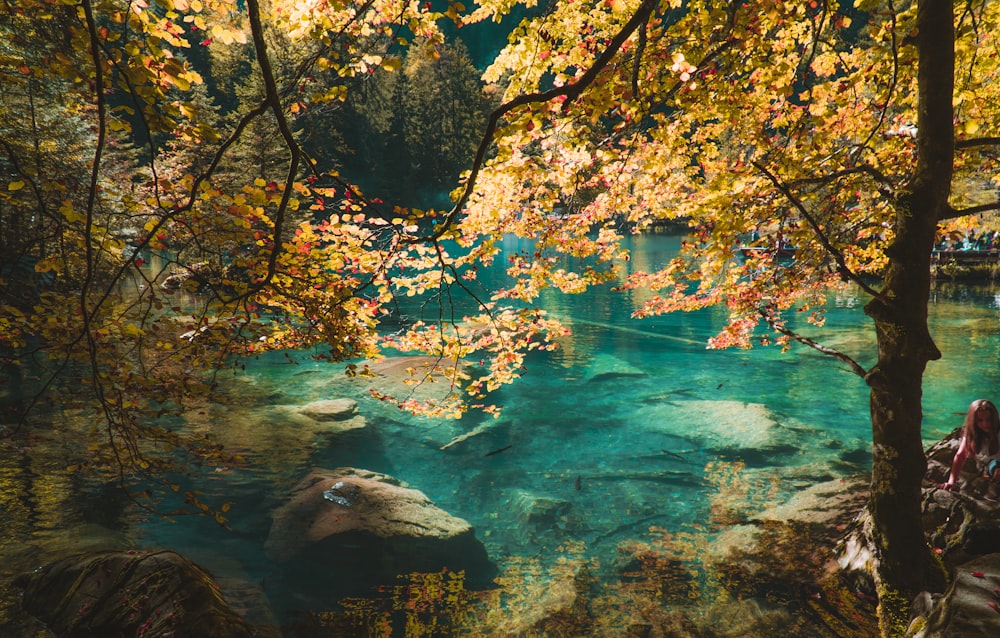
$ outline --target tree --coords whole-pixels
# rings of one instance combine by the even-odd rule
[[[436,12],[429,5],[388,0],[357,5],[174,0],[129,5],[81,0],[78,11],[51,0],[5,5],[10,32],[41,34],[54,14],[65,22],[62,58],[23,36],[0,59],[4,76],[63,84],[58,112],[83,116],[87,154],[82,188],[59,204],[66,239],[34,267],[61,282],[35,281],[39,303],[4,298],[2,333],[5,356],[15,362],[31,340],[50,355],[49,378],[81,370],[106,425],[106,460],[126,476],[170,468],[146,442],[190,443],[151,417],[211,391],[212,372],[246,354],[293,347],[325,348],[321,355],[359,369],[383,347],[426,353],[442,364],[415,374],[414,382],[441,377],[454,392],[436,404],[380,395],[410,410],[453,415],[487,403],[489,392],[519,376],[524,355],[560,328],[529,305],[548,286],[571,293],[612,278],[623,232],[663,219],[688,220],[693,237],[680,256],[661,271],[635,274],[626,285],[657,292],[640,314],[688,310],[725,302],[730,323],[711,343],[713,347],[748,346],[756,339],[786,347],[797,341],[829,353],[870,385],[874,449],[870,528],[886,634],[902,594],[938,584],[919,524],[921,381],[926,364],[939,356],[926,324],[930,251],[939,225],[962,215],[998,209],[975,188],[952,192],[954,182],[989,187],[996,171],[996,137],[975,137],[996,121],[996,29],[999,9],[990,3],[964,5],[958,15],[946,0],[899,4],[864,0],[851,9],[826,0],[738,2],[625,0],[561,3],[522,21],[484,76],[502,96],[449,211],[385,210],[303,147],[300,114],[347,99],[376,70],[399,71],[411,39],[432,51],[443,44],[439,20],[461,25],[506,16],[513,3],[486,1],[466,15],[458,3]],[[821,325],[825,293],[849,281],[865,290],[879,343],[878,362],[870,368],[809,338],[788,312]],[[183,53],[203,33],[201,46],[232,47],[242,53],[211,59],[251,61],[216,86],[245,86],[245,103],[224,103],[234,121],[221,124],[213,101],[195,89],[205,78]],[[166,255],[192,272],[205,255],[216,255],[220,267],[198,272],[204,292],[196,312],[184,311],[160,286],[162,275],[143,266],[148,255]],[[3,147],[6,193],[25,189],[55,197],[81,172],[27,170],[28,137]],[[497,239],[507,232],[534,239],[535,253],[512,257],[514,285],[498,292],[474,289],[476,268],[498,255]],[[739,260],[735,247],[750,233],[796,246],[795,260],[783,262],[776,252]],[[423,314],[387,338],[377,330],[404,295],[422,299]],[[141,144],[133,172],[142,182],[117,179],[121,164],[109,162],[108,147]],[[4,102],[6,121],[28,120],[24,100]],[[244,140],[256,125],[275,135],[261,147]],[[465,292],[477,310],[464,317],[450,299]],[[580,271],[566,270],[564,254],[583,258]],[[465,251],[452,255],[443,240],[456,240]],[[250,154],[262,172],[243,174]],[[130,229],[138,234],[130,245],[120,239]]]
[[[426,297],[428,317],[411,318],[387,345],[400,350],[420,349],[442,363],[426,372],[414,370],[414,383],[444,374],[451,392],[445,398],[423,404],[411,396],[379,396],[414,411],[460,415],[467,388],[481,405],[486,391],[516,378],[524,351],[547,346],[543,313],[523,308],[500,308],[473,294],[480,311],[464,321],[447,303],[451,289],[465,286],[441,245],[420,241],[418,233],[433,211],[386,210],[312,156],[300,140],[303,113],[344,100],[374,70],[398,71],[410,37],[430,52],[443,43],[437,21],[455,19],[458,9],[432,13],[431,7],[392,0],[356,6],[169,0],[125,6],[100,0],[82,0],[77,7],[47,0],[3,5],[5,44],[0,71],[16,90],[4,91],[2,122],[11,134],[1,148],[5,246],[23,237],[15,267],[4,264],[0,354],[14,368],[32,363],[43,381],[18,416],[26,423],[32,406],[59,386],[87,397],[104,427],[73,467],[111,468],[133,496],[155,495],[136,488],[135,477],[158,481],[165,495],[177,489],[168,473],[185,469],[184,457],[242,462],[203,438],[193,439],[174,426],[171,417],[213,392],[215,374],[241,365],[240,356],[288,348],[310,348],[319,358],[350,362],[352,375],[366,372],[358,363],[379,357],[379,323],[394,314],[396,297]],[[200,295],[189,300],[163,286],[173,275],[188,276]],[[207,88],[234,92],[218,100],[207,90],[201,70],[224,70]],[[224,521],[223,512],[185,493],[188,505]],[[236,50],[185,58],[191,46]],[[476,352],[482,367],[456,365]]]
[[[574,290],[581,277],[537,265],[557,262],[548,256],[563,253],[592,257],[607,269],[617,257],[622,227],[662,219],[689,219],[695,239],[662,271],[634,275],[626,286],[645,286],[658,293],[639,315],[727,304],[731,319],[712,347],[749,346],[760,323],[770,327],[783,348],[795,340],[833,355],[870,386],[873,450],[869,537],[874,554],[871,566],[883,597],[882,627],[889,634],[902,600],[925,587],[941,587],[941,574],[927,548],[920,521],[921,481],[926,467],[921,438],[921,383],[926,364],[940,357],[926,324],[931,250],[940,226],[950,220],[999,208],[993,193],[998,139],[978,135],[995,124],[997,54],[994,35],[998,13],[990,4],[963,5],[957,14],[948,0],[921,0],[915,3],[857,2],[853,8],[821,0],[807,3],[671,2],[639,2],[555,4],[544,16],[523,23],[485,76],[506,86],[505,103],[494,114],[497,154],[473,169],[476,185],[452,212],[450,230],[481,260],[494,254],[488,240],[503,229],[537,239],[536,262],[515,263],[511,270],[523,280],[507,294],[529,301],[546,285]],[[836,352],[808,338],[786,315],[795,310],[821,325],[824,292],[849,281],[871,296],[866,308],[878,338],[878,363],[866,369],[850,353]],[[781,260],[776,250],[741,262],[736,249],[750,233],[796,246],[795,261]],[[558,204],[567,206],[569,225],[546,214]],[[956,179],[979,186],[971,192],[952,191]],[[487,2],[480,11],[488,15],[498,7]],[[584,280],[599,280],[599,267]]]
[[[414,200],[433,202],[448,192],[461,172],[468,167],[481,137],[489,110],[479,78],[479,73],[472,64],[464,45],[459,41],[439,45],[415,45],[407,51],[399,72],[379,71],[350,94],[348,101],[349,111],[340,118],[348,143],[355,152],[350,173],[365,181],[368,190],[385,200],[405,205],[414,204]]]

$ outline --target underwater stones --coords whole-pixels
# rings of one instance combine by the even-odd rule
[[[26,612],[42,621],[62,638],[90,638],[96,636],[141,636],[148,638],[175,636],[196,636],[200,638],[248,638],[254,634],[243,620],[230,609],[210,575],[192,562],[173,552],[103,552],[75,555],[48,565],[33,573],[20,577],[15,584],[23,588],[22,606]]]
[[[358,411],[357,403],[354,400],[346,398],[332,399],[314,401],[301,407],[298,411],[318,422],[339,421],[344,421],[350,419],[356,415]]]
[[[521,527],[531,539],[547,534],[554,534],[561,537],[573,531],[577,531],[581,524],[580,520],[572,514],[573,504],[568,501],[545,496],[541,496],[518,489],[509,503],[517,515]]]
[[[344,432],[365,428],[367,424],[365,417],[358,414],[358,405],[354,400],[346,398],[313,401],[297,409],[297,414],[308,418],[309,422],[304,428],[324,435],[334,435]]]
[[[626,540],[618,543],[612,565],[615,573],[620,581],[646,587],[657,592],[658,598],[665,601],[676,603],[685,603],[698,596],[698,585],[690,569],[667,547],[659,546],[633,540]]]
[[[790,432],[780,426],[774,414],[765,405],[735,401],[716,401],[694,400],[648,405],[636,413],[636,422],[648,424],[647,427],[669,434],[686,438],[703,448],[725,450],[731,454],[744,450],[759,450],[782,449],[795,442],[788,440]]]
[[[820,585],[820,577],[832,566],[829,548],[835,546],[846,528],[864,508],[868,495],[868,478],[860,476],[820,483],[797,493],[785,503],[765,510],[750,517],[750,524],[732,526],[722,533],[712,544],[708,562],[724,573],[728,585],[742,595],[761,595],[779,591],[815,591]]]
[[[528,587],[540,587],[538,591],[525,592],[526,604],[514,605],[495,631],[495,635],[506,636],[583,636],[594,635],[596,620],[591,613],[589,599],[592,594],[591,587],[594,578],[585,564],[570,565],[544,584],[524,585]]]
[[[422,492],[405,486],[391,476],[353,468],[340,468],[332,470],[315,469],[292,490],[286,503],[274,512],[272,526],[264,548],[267,554],[289,572],[304,569],[314,574],[326,570],[330,580],[352,581],[361,588],[410,572],[436,572],[446,568],[453,571],[466,570],[467,582],[488,586],[497,572],[469,523],[438,508]]]
[[[388,358],[369,365],[369,369],[377,376],[372,385],[388,392],[405,394],[419,399],[446,396],[452,389],[449,383],[440,383],[441,377],[452,379],[467,372],[468,363],[426,356],[402,356]],[[431,382],[428,377],[432,375],[439,382]]]
[[[634,379],[648,377],[647,373],[619,358],[605,353],[598,353],[593,359],[584,376],[584,382],[590,383],[623,379]]]

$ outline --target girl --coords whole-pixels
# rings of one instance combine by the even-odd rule
[[[992,483],[1000,482],[1000,471],[996,471],[1000,456],[1000,416],[996,407],[991,401],[981,399],[972,402],[965,417],[960,443],[953,460],[948,481],[938,486],[949,491],[957,489],[959,476],[968,458],[974,456],[984,477],[988,477]]]

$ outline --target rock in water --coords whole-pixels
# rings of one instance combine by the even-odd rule
[[[317,421],[342,421],[347,420],[355,416],[358,412],[358,407],[356,402],[351,399],[344,398],[340,399],[332,399],[315,401],[301,407],[299,411],[303,414]]]
[[[467,586],[490,587],[497,571],[469,523],[438,508],[420,491],[406,487],[390,476],[352,468],[341,468],[333,470],[315,469],[293,489],[287,502],[275,511],[271,530],[265,548],[269,557],[292,575],[300,571],[313,579],[320,574],[341,594],[363,594],[366,587],[393,581],[397,575],[416,572],[465,571]],[[348,583],[356,591],[343,591]]]
[[[22,605],[26,612],[44,622],[55,634],[64,638],[89,638],[100,636],[159,638],[187,636],[201,638],[249,638],[254,634],[246,623],[228,607],[211,576],[195,564],[172,551],[155,552],[103,552],[77,555],[53,563],[18,579],[16,583],[24,589]]]

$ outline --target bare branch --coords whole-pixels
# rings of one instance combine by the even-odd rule
[[[841,277],[854,282],[858,285],[868,294],[875,298],[881,297],[879,292],[872,288],[856,273],[851,270],[847,265],[843,255],[837,248],[832,245],[820,226],[806,208],[799,198],[792,193],[788,185],[782,182],[761,163],[754,161],[753,165],[762,172],[798,211],[811,227],[815,235],[821,244],[837,263],[837,270]]]
[[[776,322],[773,317],[763,310],[759,312],[772,329],[825,355],[831,356],[848,365],[852,372],[863,378],[867,377],[868,371],[850,356],[835,349],[824,346],[807,337],[803,336]]]
[[[1000,147],[1000,137],[984,137],[980,138],[976,138],[957,140],[955,142],[955,149],[965,149],[994,146]]]
[[[1000,211],[1000,201],[960,209],[950,208],[948,212],[939,218],[940,221],[987,212]]]

